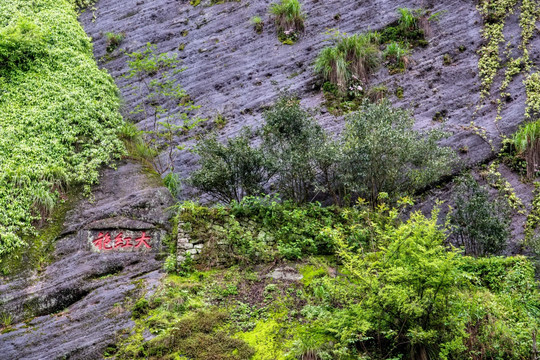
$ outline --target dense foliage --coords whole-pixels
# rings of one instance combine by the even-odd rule
[[[21,0],[6,0],[0,7],[0,115],[1,121],[0,130],[0,255],[4,255],[23,245],[21,237],[33,232],[33,223],[51,210],[58,201],[60,191],[66,186],[74,184],[84,184],[87,188],[98,181],[98,168],[123,151],[122,144],[115,134],[122,120],[118,112],[117,89],[111,77],[104,71],[99,70],[93,58],[91,42],[79,24],[72,4],[65,0],[42,0],[30,2]]]
[[[191,182],[200,189],[213,195],[221,201],[240,200],[244,194],[252,195],[270,191],[263,186],[269,181],[273,184],[272,189],[286,199],[291,199],[298,203],[305,203],[317,197],[331,198],[336,205],[354,202],[359,197],[369,200],[372,205],[376,205],[380,194],[385,193],[392,201],[423,188],[436,181],[439,177],[449,173],[455,157],[453,150],[437,145],[444,134],[438,131],[432,131],[424,134],[412,130],[413,119],[408,112],[391,106],[387,100],[374,103],[365,101],[359,111],[347,117],[345,130],[340,138],[332,140],[294,97],[283,96],[264,115],[265,123],[261,130],[262,142],[259,148],[251,147],[245,136],[228,140],[227,144],[221,145],[213,138],[201,141],[198,146],[201,168],[192,175]]]
[[[135,303],[133,315],[137,325],[130,335],[109,351],[118,358],[190,356],[195,359],[235,359],[240,352],[247,359],[319,359],[477,359],[479,354],[492,359],[527,359],[534,352],[535,330],[540,324],[540,296],[530,262],[523,257],[507,257],[475,258],[463,256],[458,249],[446,246],[446,227],[438,225],[438,209],[429,218],[415,212],[404,222],[401,211],[381,205],[374,211],[361,204],[353,208],[325,208],[312,204],[302,206],[265,199],[250,198],[226,207],[208,208],[187,202],[178,216],[188,235],[228,245],[220,250],[225,256],[234,251],[233,261],[243,264],[220,270],[203,271],[192,268],[181,277],[171,275],[155,294]],[[270,264],[283,257],[302,260],[289,264],[304,277],[297,283],[269,278]],[[142,334],[149,330],[156,338],[146,341]],[[248,266],[261,261],[268,266]],[[326,254],[326,256],[307,257],[308,254]],[[212,355],[206,349],[216,349]]]
[[[454,194],[455,208],[449,217],[451,226],[454,226],[452,233],[456,243],[464,247],[466,255],[480,256],[495,255],[500,254],[505,247],[510,234],[511,210],[505,198],[501,196],[495,196],[491,201],[489,192],[487,186],[480,186],[472,176],[468,175],[457,179]]]
[[[274,183],[277,191],[283,196],[301,203],[309,201],[313,191],[313,186],[317,183],[318,169],[318,160],[320,152],[324,151],[326,143],[325,134],[321,127],[309,113],[301,107],[298,99],[291,97],[281,97],[264,115],[265,124],[262,130],[262,148],[272,161],[270,171],[276,175]]]
[[[244,196],[258,195],[264,192],[263,186],[269,181],[269,175],[267,171],[268,160],[263,151],[250,146],[250,133],[247,129],[243,134],[234,138],[229,138],[226,145],[221,143],[213,136],[199,143],[195,151],[201,156],[200,162],[202,166],[191,174],[191,184],[212,195],[217,199],[226,202],[232,200],[241,201]]]
[[[449,172],[454,158],[454,152],[450,148],[438,146],[438,141],[445,135],[438,131],[432,131],[426,134],[420,134],[412,129],[414,122],[413,118],[407,111],[392,107],[387,100],[377,104],[365,102],[359,112],[351,114],[347,120],[344,133],[342,169],[345,185],[351,192],[367,199],[374,205],[377,201],[381,192],[387,193],[394,199],[423,188]]]

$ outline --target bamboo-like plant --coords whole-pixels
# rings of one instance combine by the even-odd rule
[[[522,154],[526,160],[527,164],[527,178],[533,178],[537,170],[540,163],[540,121],[533,121],[535,122],[530,122],[520,127],[519,129],[514,135],[513,139],[514,145],[518,153]]]

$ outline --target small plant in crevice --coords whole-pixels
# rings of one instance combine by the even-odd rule
[[[297,0],[281,0],[280,2],[272,4],[269,11],[274,17],[275,24],[278,32],[278,37],[281,42],[288,45],[292,45],[298,40],[300,35],[304,31],[305,23],[304,25],[305,15],[302,11],[302,4]]]
[[[369,88],[366,95],[369,100],[374,103],[378,103],[382,101],[386,96],[388,93],[388,88],[384,85],[376,85],[378,86],[373,86]],[[403,95],[402,93],[401,96]]]
[[[107,32],[105,33],[106,43],[106,50],[109,54],[110,53],[114,52],[120,45],[125,38],[125,33],[119,33]]]
[[[402,86],[398,86],[395,91],[395,95],[398,99],[402,99],[404,95],[404,90]]]
[[[215,118],[214,120],[214,124],[217,128],[218,129],[223,129],[226,125],[228,121],[226,117],[223,114],[219,113],[218,113]]]
[[[148,43],[143,52],[135,52],[128,54],[129,58],[128,62],[129,72],[124,76],[129,79],[134,78],[138,83],[133,87],[140,92],[141,100],[131,113],[133,115],[141,114],[150,124],[141,132],[143,141],[138,142],[135,147],[138,151],[146,154],[146,158],[156,172],[161,175],[174,172],[174,161],[178,151],[182,150],[184,146],[176,145],[177,138],[186,135],[202,122],[206,120],[192,115],[192,112],[201,106],[194,105],[186,91],[176,81],[173,76],[182,72],[186,69],[180,67],[176,54],[170,55],[165,53],[161,54],[156,53],[157,46]],[[174,184],[173,175],[169,175],[168,184]]]
[[[405,71],[409,62],[408,56],[410,55],[410,50],[401,46],[397,42],[393,42],[388,44],[386,48],[383,52],[383,59],[387,61],[389,70],[391,74]]]
[[[433,116],[432,120],[435,122],[443,122],[447,119],[448,113],[449,112],[445,109],[436,112]]]
[[[448,66],[452,64],[453,62],[453,60],[450,54],[446,53],[448,54],[444,54],[443,59],[443,64],[446,66]]]
[[[255,32],[256,30],[257,34],[261,34],[263,31],[264,27],[264,23],[261,17],[259,16],[255,16],[250,19],[250,23],[254,26]]]

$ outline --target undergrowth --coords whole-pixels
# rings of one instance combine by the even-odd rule
[[[230,209],[193,207],[181,216],[193,233],[210,234],[200,223],[207,221],[213,229],[217,218],[239,219],[246,231],[239,241],[249,243],[259,237],[250,223],[266,224],[272,228],[278,224],[294,234],[299,227],[318,229],[332,249],[327,256],[310,257],[305,252],[299,261],[277,263],[302,276],[300,282],[269,277],[276,265],[275,259],[258,266],[243,265],[208,270],[200,263],[198,269],[184,276],[169,275],[156,292],[145,296],[135,303],[131,313],[136,324],[131,332],[118,334],[116,344],[108,355],[119,359],[146,358],[241,359],[343,359],[387,359],[412,358],[465,359],[481,352],[490,358],[525,359],[535,347],[535,329],[539,327],[540,299],[531,263],[522,256],[478,258],[463,256],[458,249],[446,246],[445,227],[438,225],[438,209],[429,218],[417,212],[403,221],[400,209],[391,209],[383,205],[374,211],[351,208],[314,210],[313,216],[279,217],[286,211],[277,205],[266,207],[232,204]],[[362,234],[361,238],[351,242],[351,234]],[[303,210],[292,207],[290,215]],[[322,219],[332,219],[325,225],[320,223]]]

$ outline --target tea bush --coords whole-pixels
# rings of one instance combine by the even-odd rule
[[[352,114],[346,119],[346,127],[343,134],[343,157],[341,165],[341,172],[345,186],[352,193],[369,200],[372,204],[376,204],[380,193],[387,193],[394,200],[401,196],[412,193],[423,188],[451,171],[452,165],[455,159],[455,154],[453,150],[447,147],[440,147],[437,142],[445,135],[441,132],[435,131],[425,134],[420,134],[412,129],[414,121],[410,114],[404,110],[392,107],[386,99],[376,105],[365,101],[360,112]]]
[[[192,173],[190,179],[191,184],[203,191],[207,192],[217,199],[226,202],[233,200],[240,201],[245,196],[260,195],[264,190],[263,186],[268,182],[270,176],[268,170],[268,158],[262,150],[250,146],[250,131],[244,131],[243,135],[228,139],[226,144],[220,143],[215,136],[210,137],[199,142],[195,150],[200,157],[201,168]]]
[[[360,111],[352,114],[346,119],[346,127],[340,138],[332,140],[309,113],[301,107],[297,99],[285,94],[264,115],[265,123],[261,130],[262,140],[260,147],[251,147],[247,138],[228,139],[228,145],[222,145],[214,139],[201,142],[198,147],[201,158],[201,168],[192,175],[191,181],[199,189],[212,194],[218,199],[226,203],[231,200],[240,201],[244,195],[278,192],[283,198],[304,204],[318,196],[332,199],[335,204],[351,204],[358,197],[366,199],[375,207],[381,193],[386,193],[394,203],[400,196],[411,194],[428,186],[452,170],[456,153],[448,147],[439,147],[438,142],[445,134],[436,130],[423,134],[412,129],[414,120],[407,111],[391,107],[388,101],[381,100],[377,103],[364,102]]]

